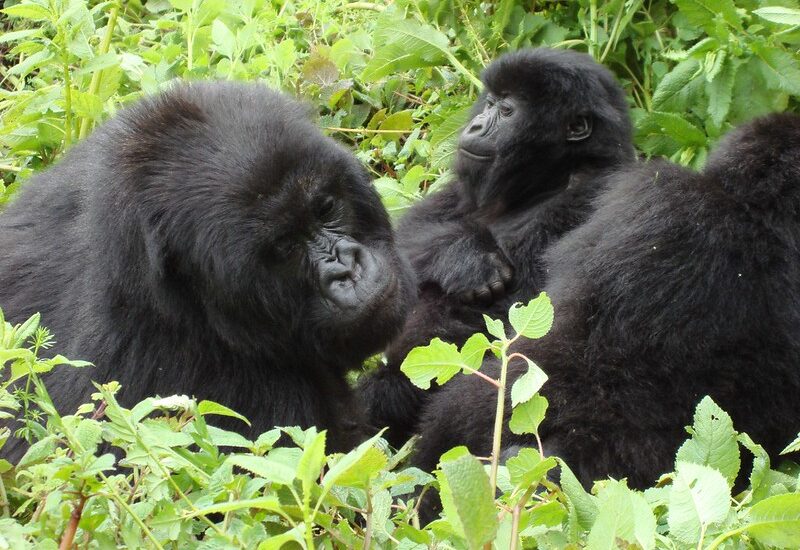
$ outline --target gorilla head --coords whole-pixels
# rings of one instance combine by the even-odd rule
[[[318,129],[305,118],[303,106],[260,87],[217,83],[190,85],[144,103],[120,120],[137,139],[122,155],[122,168],[136,175],[125,190],[130,209],[138,211],[132,228],[118,224],[120,231],[142,231],[152,288],[158,292],[153,305],[173,316],[182,310],[190,316],[200,314],[226,344],[243,351],[261,349],[269,354],[277,342],[325,353],[327,361],[349,363],[377,350],[404,316],[405,301],[398,299],[408,285],[394,251],[389,221],[363,167],[336,143],[319,135]],[[136,256],[117,253],[122,277]],[[122,191],[116,187],[107,190],[116,194]]]
[[[456,168],[458,175],[470,184],[480,206],[502,195],[512,200],[538,194],[544,195],[562,190],[569,182],[562,176],[573,171],[606,165],[610,159],[626,159],[632,157],[631,130],[624,93],[612,74],[588,55],[572,51],[541,48],[514,52],[503,56],[489,65],[483,74],[486,90],[474,108],[471,119],[460,136]]]
[[[14,320],[41,309],[44,321],[67,347],[58,350],[96,362],[98,370],[53,375],[71,378],[69,384],[52,385],[57,402],[70,410],[90,394],[88,379],[118,379],[123,385],[123,402],[132,403],[150,394],[184,393],[223,402],[249,417],[257,429],[286,424],[315,425],[331,429],[330,442],[339,447],[352,442],[342,435],[342,426],[358,419],[343,373],[382,347],[402,323],[413,284],[408,269],[396,254],[388,217],[363,167],[334,141],[322,136],[299,104],[261,86],[217,82],[182,85],[127,109],[66,155],[58,165],[34,178],[12,207],[0,217],[0,229],[12,236],[0,245],[0,254],[9,259],[0,269],[0,303]],[[49,251],[33,244],[48,239],[53,242]],[[31,229],[29,221],[35,217],[45,221]]]

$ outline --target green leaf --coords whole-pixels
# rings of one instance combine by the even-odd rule
[[[800,433],[787,447],[782,450],[780,454],[786,454],[800,451]]]
[[[268,456],[262,457],[251,455],[232,455],[227,458],[227,462],[240,467],[268,480],[283,485],[291,485],[295,478],[296,468],[281,460],[276,460]]]
[[[512,407],[516,407],[519,404],[529,401],[542,387],[548,378],[544,371],[540,368],[531,360],[525,357],[528,367],[527,372],[516,380],[512,386],[511,393]]]
[[[468,453],[463,446],[445,454],[440,463],[441,471],[437,473],[445,516],[460,535],[465,538],[470,548],[478,549],[494,538],[498,526],[493,491],[486,471],[480,462]]]
[[[48,21],[56,15],[44,7],[33,3],[22,3],[16,5],[10,6],[0,10],[1,11],[10,17],[18,17],[36,21]]]
[[[676,65],[671,72],[665,75],[659,83],[653,95],[652,102],[654,110],[662,110],[667,109],[675,111],[683,110],[687,108],[686,102],[687,98],[683,93],[686,86],[699,74],[700,70],[699,63],[696,59],[690,58]],[[675,100],[680,97],[680,101]]]
[[[363,485],[368,478],[384,466],[380,461],[385,461],[386,457],[382,452],[382,459],[371,451],[382,434],[382,431],[361,444],[353,450],[343,456],[334,464],[330,468],[323,478],[322,486],[325,494],[336,484],[355,486]]]
[[[301,480],[304,496],[310,495],[312,489],[320,475],[322,468],[325,463],[325,454],[326,432],[319,433],[309,432],[304,446],[303,453],[297,466],[297,473],[296,477]]]
[[[598,511],[597,498],[585,491],[582,485],[571,470],[563,460],[559,460],[561,467],[561,474],[560,478],[561,488],[566,497],[569,508],[569,527],[571,532],[575,533],[587,530],[594,524]]]
[[[505,328],[503,322],[498,319],[493,319],[483,313],[483,316],[488,333],[502,341],[506,340]]]
[[[716,30],[716,21],[720,18],[727,23],[736,29],[741,31],[741,21],[735,4],[733,0],[673,0],[679,9],[693,25],[703,28],[709,34],[714,35]]]
[[[709,526],[723,522],[727,516],[730,509],[730,490],[726,479],[716,470],[705,466],[682,462],[677,465],[677,472],[669,498],[668,521],[671,534],[682,542],[692,544],[698,541],[701,533]]]
[[[800,539],[800,493],[791,493],[772,496],[755,504],[750,510],[746,528],[750,535],[765,545],[783,548],[796,548]]]
[[[395,73],[411,69],[444,64],[447,59],[449,40],[445,35],[430,25],[425,25],[412,20],[396,18],[390,15],[380,17],[373,35],[375,47],[374,55],[365,68],[361,76],[362,80],[373,81]]]
[[[538,297],[532,300],[526,305],[519,303],[513,304],[509,310],[509,321],[516,332],[528,338],[535,339],[540,338],[547,334],[552,326],[553,322],[554,314],[552,303],[546,293],[542,292]]]
[[[486,351],[492,347],[487,337],[482,333],[476,333],[469,338],[462,347],[460,354],[464,363],[474,370],[479,370],[482,364]]]
[[[738,474],[740,466],[740,456],[737,439],[737,433],[734,429],[730,416],[717,405],[709,396],[705,396],[696,408],[693,425],[689,430],[693,437],[681,446],[676,455],[676,462],[689,462],[714,468],[724,475],[732,487]]]
[[[712,81],[706,83],[706,94],[709,100],[708,108],[708,112],[714,125],[719,128],[727,118],[732,103],[735,78],[739,64],[726,59],[721,69]]]
[[[764,75],[769,85],[774,88],[781,90],[793,95],[800,95],[800,69],[796,57],[789,52],[762,44],[752,43],[752,49],[763,62],[763,67]]]
[[[785,25],[795,26],[800,25],[800,10],[792,8],[777,6],[772,6],[753,10],[753,13],[769,21]]]
[[[547,399],[543,396],[536,394],[529,400],[514,407],[509,424],[509,429],[516,434],[522,434],[529,433],[533,434],[538,433],[538,429],[545,416],[548,405]]]
[[[423,389],[429,389],[432,380],[436,379],[437,384],[442,384],[448,381],[463,368],[465,364],[456,346],[444,342],[438,338],[434,338],[428,346],[414,348],[408,355],[401,365],[401,371],[406,374],[413,384]]]
[[[57,445],[57,437],[54,435],[49,435],[30,446],[18,463],[17,468],[21,469],[40,462],[44,460],[54,453]]]
[[[275,496],[262,497],[250,499],[234,500],[190,510],[185,512],[181,517],[186,519],[196,517],[213,514],[222,514],[234,511],[248,509],[260,509],[278,512],[282,512],[283,510],[277,497]]]
[[[526,488],[534,484],[538,484],[547,474],[552,469],[558,465],[556,458],[550,457],[543,459],[538,450],[531,448],[522,448],[516,457],[509,458],[506,462],[511,481],[515,486]]]
[[[597,496],[598,513],[587,540],[587,550],[615,550],[620,548],[619,540],[634,544],[645,549],[655,548],[656,519],[643,495],[632,491],[626,486],[624,481],[609,481]]]
[[[753,462],[751,472],[749,476],[750,488],[754,500],[760,500],[765,496],[764,493],[770,488],[768,483],[770,468],[770,459],[768,454],[762,446],[757,444],[746,434],[742,433],[736,438],[740,443],[753,454]]]
[[[348,468],[343,471],[336,480],[336,485],[346,487],[355,487],[364,489],[369,485],[370,479],[379,473],[387,464],[388,459],[385,453],[373,445],[368,447]]]
[[[212,40],[217,51],[229,59],[233,59],[236,46],[236,38],[232,31],[219,19],[215,19],[212,24],[211,31]]]
[[[198,404],[197,409],[198,414],[205,416],[206,415],[217,415],[235,418],[242,421],[249,426],[252,424],[242,415],[225,406],[210,400],[203,400]]]
[[[704,146],[707,142],[707,138],[705,132],[690,122],[683,116],[673,113],[655,111],[645,115],[644,121],[640,121],[640,125],[649,124],[654,124],[663,133],[667,135],[681,145],[690,146]]]

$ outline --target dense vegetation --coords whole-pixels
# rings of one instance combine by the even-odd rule
[[[694,166],[702,165],[709,146],[731,126],[764,112],[797,108],[800,97],[800,11],[796,1],[706,0],[519,1],[399,0],[389,3],[352,2],[180,0],[118,3],[71,0],[6,0],[0,25],[0,206],[34,170],[43,168],[123,105],[178,78],[258,79],[305,98],[318,109],[322,128],[350,145],[374,172],[386,206],[396,215],[446,178],[456,133],[480,87],[479,69],[503,51],[535,44],[585,50],[614,70],[630,94],[640,151]],[[282,431],[272,429],[253,442],[205,424],[207,415],[237,415],[222,405],[179,396],[147,400],[128,411],[114,401],[115,383],[99,387],[95,402],[76,411],[54,411],[39,375],[55,368],[84,368],[85,363],[40,358],[53,341],[36,318],[15,328],[0,319],[0,416],[27,419],[21,434],[37,441],[16,467],[0,459],[0,548],[42,547],[278,548],[285,543],[309,547],[477,548],[491,541],[499,548],[751,548],[800,546],[800,471],[790,463],[776,470],[758,444],[733,429],[729,417],[707,398],[699,404],[687,443],[678,450],[675,469],[645,493],[628,489],[624,480],[603,480],[587,493],[563,464],[560,488],[546,477],[559,462],[528,448],[502,466],[456,449],[445,456],[436,478],[402,465],[408,449],[394,453],[376,437],[346,455],[325,455],[325,433],[286,429],[296,448],[272,448]],[[487,350],[507,359],[508,341],[496,322],[488,322],[496,342],[476,336],[461,350],[439,341],[413,352],[403,370],[421,387],[474,369]],[[547,376],[531,362],[529,374],[508,389],[515,407],[512,430],[536,434],[548,404],[538,393]],[[509,321],[519,337],[540,337],[549,329],[553,313],[545,296],[512,311]],[[415,511],[417,491],[429,483],[443,493],[444,518],[421,530]],[[733,487],[743,463],[748,488]],[[0,446],[12,434],[0,430]]]

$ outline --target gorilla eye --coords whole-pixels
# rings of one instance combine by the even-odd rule
[[[499,111],[502,116],[507,117],[511,116],[512,115],[514,111],[512,107],[508,104],[502,101],[499,105]]]
[[[319,205],[317,211],[317,215],[322,218],[327,216],[331,214],[335,206],[335,202],[333,197],[327,196]]]

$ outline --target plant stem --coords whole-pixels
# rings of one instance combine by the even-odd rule
[[[82,515],[82,511],[87,500],[87,496],[81,493],[79,500],[71,514],[69,522],[62,536],[61,541],[59,546],[59,550],[67,550],[72,547],[77,528]]]
[[[116,5],[111,10],[108,20],[106,32],[97,55],[105,55],[109,50],[120,6]],[[96,71],[92,76],[88,90],[89,95],[95,95],[98,91],[103,72],[102,69]],[[89,117],[84,117],[81,122],[81,125],[79,130],[78,139],[82,139],[88,134],[89,126],[91,121]]]
[[[506,343],[502,351],[501,370],[498,389],[498,396],[493,436],[493,444],[491,460],[490,481],[493,495],[497,487],[497,477],[501,448],[501,444],[505,406],[505,396],[507,380],[507,375],[509,359],[507,355],[507,350],[510,343]]]
[[[371,498],[371,491],[368,489],[366,493],[367,502],[366,517],[365,537],[364,540],[363,550],[369,550],[371,543],[372,534],[373,528],[373,510]]]

